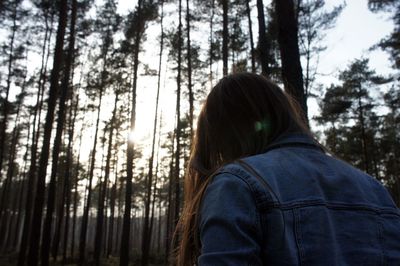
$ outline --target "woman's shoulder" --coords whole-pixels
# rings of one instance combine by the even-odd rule
[[[230,166],[224,170],[222,169],[214,174],[204,193],[201,206],[201,223],[215,217],[225,217],[224,219],[230,218],[244,211],[249,211],[250,206],[255,207],[255,200],[252,188],[247,181],[240,173],[240,169],[235,166]]]
[[[257,203],[262,205],[266,202],[276,202],[277,198],[274,191],[264,177],[267,173],[266,174],[262,168],[260,173],[260,168],[254,165],[254,159],[259,160],[263,160],[260,158],[256,159],[255,156],[250,156],[235,161],[225,165],[216,171],[210,184],[218,185],[217,184],[221,185],[225,183],[232,184],[230,185],[240,186],[246,190],[244,193],[250,193],[254,199]],[[255,155],[260,156],[262,155]]]

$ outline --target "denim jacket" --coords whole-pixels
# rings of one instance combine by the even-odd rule
[[[400,265],[400,213],[387,191],[376,179],[340,160],[328,155],[308,136],[299,134],[289,134],[273,143],[265,153],[245,158],[240,161],[226,165],[217,172],[206,189],[200,209],[199,231],[201,243],[201,254],[198,259],[199,265],[341,265]]]

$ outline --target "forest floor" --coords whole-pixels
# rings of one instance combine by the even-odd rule
[[[18,259],[17,254],[11,254],[7,255],[4,254],[0,255],[0,266],[12,266],[17,265],[17,261]],[[110,266],[119,265],[119,257],[109,257],[111,258],[103,259],[101,261],[101,266]],[[70,265],[78,265],[76,261],[77,260],[68,260],[64,263],[60,260],[58,261],[50,260],[50,264],[51,266]],[[162,266],[166,264],[159,258],[150,258],[150,261],[149,266]],[[132,258],[132,260],[129,266],[133,266],[140,265],[140,259],[138,258]],[[94,263],[89,261],[84,265],[94,265]]]

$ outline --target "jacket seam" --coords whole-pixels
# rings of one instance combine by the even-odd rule
[[[383,234],[383,230],[382,219],[380,215],[379,215],[377,223],[378,227],[378,236],[380,244],[381,252],[381,265],[387,265],[386,256],[385,248],[385,244]]]
[[[294,228],[295,240],[298,251],[298,257],[299,265],[303,265],[304,263],[304,251],[302,245],[302,239],[300,231],[300,224],[299,226],[300,215],[298,211],[294,209],[292,209],[292,213],[294,220]]]
[[[265,202],[263,207],[269,209],[275,209],[288,210],[296,208],[308,207],[317,206],[324,206],[330,209],[354,210],[358,210],[369,211],[379,214],[390,214],[400,216],[400,211],[393,208],[377,208],[372,206],[361,204],[349,204],[343,203],[325,202],[321,200],[309,200],[307,201],[302,201],[285,203],[271,202]]]

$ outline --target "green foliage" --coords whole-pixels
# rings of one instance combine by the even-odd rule
[[[352,101],[347,98],[346,90],[341,86],[337,86],[331,85],[327,90],[324,97],[320,103],[321,107],[321,116],[317,117],[317,121],[321,123],[330,122],[333,124],[341,119],[343,120],[339,121],[343,123],[347,122],[346,116],[342,115],[351,107]]]
[[[326,91],[324,98],[320,101],[321,113],[316,119],[319,124],[324,125],[325,144],[332,153],[371,174],[387,186],[399,205],[400,195],[398,189],[400,182],[400,170],[399,166],[400,150],[400,92],[393,86],[390,90],[383,94],[383,99],[370,97],[372,93],[376,94],[380,92],[375,82],[381,80],[368,66],[368,59],[354,61],[348,68],[340,73],[340,85],[332,85]],[[378,111],[383,106],[388,110],[381,115],[378,115]],[[379,113],[382,113],[382,108]]]
[[[399,2],[396,0],[369,0],[368,3],[369,8],[373,11],[377,11],[388,10],[394,6]]]
[[[393,87],[383,96],[385,104],[390,111],[382,118],[381,131],[380,147],[382,154],[382,161],[385,180],[388,186],[391,190],[393,196],[398,204],[400,205],[400,167],[400,91],[394,87]]]
[[[127,49],[133,45],[135,45],[134,42],[137,33],[140,35],[140,40],[144,41],[143,35],[146,29],[148,22],[154,20],[158,17],[158,4],[153,1],[143,1],[139,18],[137,7],[134,12],[129,13],[126,19],[126,25],[124,29],[124,33],[126,39],[123,44],[123,47]]]

